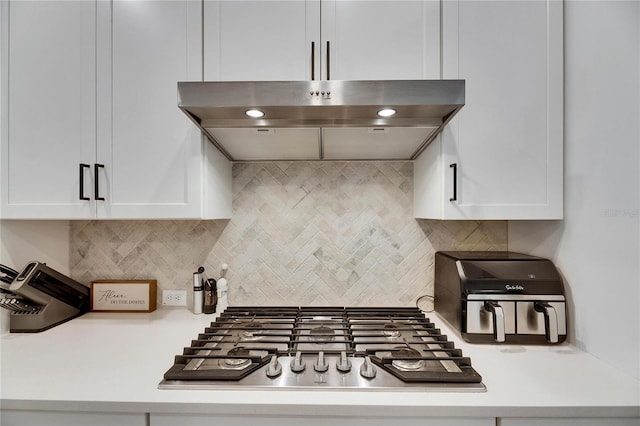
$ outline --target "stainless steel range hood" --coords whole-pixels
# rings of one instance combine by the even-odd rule
[[[230,161],[269,160],[411,160],[416,158],[438,134],[446,124],[464,105],[465,84],[462,80],[341,81],[335,80],[317,81],[201,82],[178,82],[179,107]]]

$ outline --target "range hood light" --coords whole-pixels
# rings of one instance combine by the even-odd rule
[[[245,110],[245,114],[250,117],[255,118],[260,118],[264,116],[265,114],[263,111],[255,109],[250,109],[246,111]]]
[[[396,114],[397,112],[395,109],[391,108],[384,108],[386,109],[382,109],[377,112],[377,115],[381,117],[390,117]]]

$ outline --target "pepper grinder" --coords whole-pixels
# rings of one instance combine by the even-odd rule
[[[204,280],[204,288],[203,311],[204,314],[212,314],[216,312],[217,298],[218,300],[217,294],[216,279],[209,278]]]

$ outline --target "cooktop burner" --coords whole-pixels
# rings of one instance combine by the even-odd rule
[[[416,308],[266,307],[229,307],[175,359],[175,363],[165,374],[159,389],[242,389],[251,388],[308,389],[481,391],[485,390],[481,377],[471,366],[471,361]]]
[[[402,371],[416,371],[420,370],[424,367],[425,363],[421,358],[421,353],[417,350],[407,347],[400,347],[391,351],[392,366]]]

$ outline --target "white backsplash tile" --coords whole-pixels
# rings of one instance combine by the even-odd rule
[[[253,162],[233,164],[233,218],[229,220],[207,221],[95,221],[71,222],[71,276],[86,284],[95,279],[115,279],[156,278],[160,289],[190,289],[193,271],[202,264],[210,277],[218,278],[221,263],[229,264],[229,303],[236,305],[314,305],[371,306],[412,305],[419,296],[433,293],[433,260],[435,250],[507,250],[507,226],[505,221],[445,221],[417,220],[413,218],[413,164],[409,162]]]

